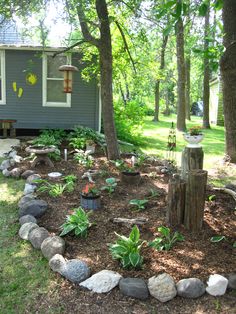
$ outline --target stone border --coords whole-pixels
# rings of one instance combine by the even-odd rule
[[[180,280],[175,284],[174,280],[168,273],[163,273],[149,278],[147,283],[142,278],[123,278],[119,273],[109,270],[103,270],[90,276],[91,272],[87,264],[83,261],[76,259],[66,260],[63,256],[65,249],[65,240],[58,236],[50,236],[49,232],[44,228],[37,225],[37,217],[42,216],[47,209],[48,205],[44,200],[37,199],[35,195],[33,194],[37,187],[35,180],[41,177],[32,170],[25,171],[21,168],[14,168],[10,171],[7,170],[23,159],[15,152],[11,152],[7,159],[3,161],[0,167],[4,176],[9,176],[26,179],[24,194],[18,203],[19,211],[19,221],[21,225],[19,232],[20,238],[30,241],[33,247],[37,249],[41,249],[43,256],[48,259],[50,268],[72,282],[97,293],[106,293],[110,291],[117,285],[123,295],[142,300],[147,299],[150,295],[161,302],[166,302],[172,300],[176,295],[186,298],[197,298],[201,296],[206,292],[213,296],[221,296],[225,294],[227,289],[236,289],[236,273],[229,274],[228,278],[218,274],[210,275],[206,286],[199,278],[188,278]]]

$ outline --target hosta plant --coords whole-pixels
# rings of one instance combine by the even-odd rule
[[[109,244],[109,249],[112,255],[112,258],[120,261],[123,268],[128,269],[140,269],[143,263],[143,258],[140,253],[141,248],[145,241],[141,241],[140,238],[140,233],[138,227],[135,225],[132,229],[132,230],[128,237],[114,233],[117,235],[118,239],[114,244]]]
[[[130,200],[129,204],[132,205],[135,210],[140,211],[145,209],[145,204],[149,203],[147,202],[149,201],[145,199],[139,200],[141,199],[134,199]]]
[[[150,242],[149,241],[149,246],[154,248],[157,250],[170,250],[176,242],[185,240],[184,239],[184,236],[178,232],[174,232],[174,234],[171,234],[170,228],[163,226],[162,226],[157,229],[160,234],[160,236],[155,238],[154,241]]]
[[[115,190],[116,185],[117,187],[117,183],[115,178],[111,177],[112,178],[107,178],[105,181],[106,183],[107,184],[101,187],[101,190],[105,190],[108,191],[109,194],[113,193]]]
[[[91,213],[87,213],[80,207],[75,209],[73,214],[69,215],[67,215],[66,220],[66,222],[59,228],[63,230],[62,231],[59,236],[63,236],[73,231],[75,235],[81,237],[87,237],[87,233],[90,226],[91,228],[92,223],[90,223],[89,218],[89,214]]]

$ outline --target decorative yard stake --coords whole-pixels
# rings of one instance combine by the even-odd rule
[[[174,128],[174,124],[172,121],[171,127],[169,131],[168,139],[167,150],[167,159],[172,160],[176,158],[176,129]]]

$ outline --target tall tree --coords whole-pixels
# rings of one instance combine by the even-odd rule
[[[223,10],[224,38],[224,42],[225,50],[220,63],[221,68],[221,72],[223,83],[223,101],[225,122],[225,126],[226,132],[225,131],[226,145],[226,154],[229,156],[232,163],[236,163],[236,87],[235,89],[236,83],[236,18],[235,20],[236,12],[236,0],[223,0]]]
[[[112,90],[112,51],[111,38],[109,17],[108,13],[107,4],[105,0],[95,0],[97,16],[99,21],[99,27],[100,37],[96,38],[92,35],[89,29],[87,21],[84,13],[85,7],[81,1],[78,2],[77,11],[83,36],[85,41],[91,44],[96,46],[99,52],[99,59],[101,82],[101,92],[102,108],[104,131],[106,139],[107,145],[108,159],[119,159],[119,151],[115,126],[114,121],[113,95]]]
[[[209,35],[210,21],[209,23],[210,17],[210,5],[208,5],[206,11],[205,17],[204,34],[204,72],[203,93],[203,127],[207,129],[211,128],[210,127],[209,116],[209,107],[210,87],[209,83],[210,79],[210,75],[209,60],[208,56],[209,44]]]
[[[177,106],[177,128],[179,131],[183,131],[186,129],[185,118],[185,104],[186,84],[185,67],[184,46],[184,31],[183,20],[182,15],[180,15],[176,23],[176,40],[177,62],[178,77],[177,86],[178,101]],[[182,0],[178,0],[177,5],[181,7],[182,7]]]

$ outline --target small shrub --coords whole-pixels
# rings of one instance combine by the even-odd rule
[[[87,213],[80,207],[75,209],[73,214],[69,215],[67,215],[66,220],[66,222],[61,226],[59,227],[63,230],[62,231],[59,236],[63,236],[73,231],[76,236],[83,237],[87,237],[88,228],[92,225],[89,220],[89,213]]]
[[[143,200],[137,199],[134,199],[130,200],[129,204],[133,206],[134,206],[134,208],[138,211],[144,210],[145,208],[145,204],[149,203],[148,202],[148,200],[144,199]]]
[[[66,134],[64,130],[56,129],[57,130],[47,129],[49,130],[44,130],[40,131],[41,134],[36,138],[33,140],[33,144],[35,145],[52,146],[56,146],[56,147],[60,145],[62,141],[66,136]]]
[[[120,261],[123,268],[128,269],[132,268],[136,269],[140,269],[143,263],[143,258],[140,254],[140,252],[142,245],[146,242],[140,240],[140,233],[138,227],[135,225],[132,229],[131,233],[130,233],[128,238],[122,235],[115,233],[117,235],[118,239],[115,243],[116,244],[111,244],[109,245],[109,249],[112,255],[113,259],[119,260]]]
[[[88,154],[81,150],[77,150],[77,153],[74,154],[74,160],[77,162],[81,165],[86,167],[87,168],[91,168],[93,166],[94,162],[94,160],[92,156]]]
[[[154,248],[157,250],[170,250],[177,241],[183,241],[185,237],[178,232],[175,232],[172,236],[169,228],[164,226],[162,226],[157,229],[161,236],[154,239],[154,241],[150,242],[149,241],[149,246]]]
[[[114,178],[107,178],[105,181],[106,183],[107,184],[100,188],[102,189],[100,190],[104,190],[108,191],[109,195],[110,194],[114,192],[117,185],[116,179]]]

